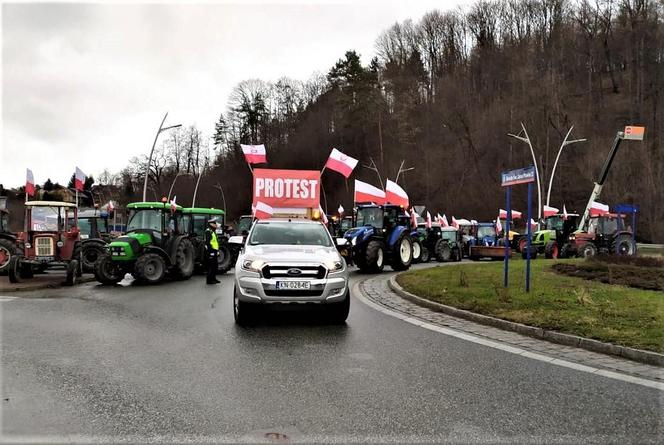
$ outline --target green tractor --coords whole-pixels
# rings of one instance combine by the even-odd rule
[[[183,233],[179,225],[182,219],[182,207],[172,205],[166,202],[139,202],[127,205],[129,215],[126,234],[114,240],[106,246],[107,252],[95,262],[94,273],[97,280],[103,284],[115,284],[122,280],[126,273],[131,273],[138,282],[146,284],[157,284],[164,280],[167,274],[176,279],[188,279],[193,275],[195,263],[195,250],[188,234]]]
[[[205,232],[208,226],[208,221],[214,218],[218,221],[218,226],[217,233],[219,245],[218,264],[218,273],[222,274],[228,272],[234,264],[232,261],[233,256],[228,243],[228,239],[223,230],[225,220],[225,213],[223,210],[211,208],[184,208],[180,217],[179,225],[181,233],[187,233],[194,247],[195,253],[195,264],[197,269],[202,270],[204,269],[207,256],[205,253]]]
[[[108,226],[108,221],[109,215],[107,211],[99,211],[97,208],[78,211],[78,227],[80,232],[82,251],[82,264],[83,272],[94,272],[94,265],[98,259],[106,253],[106,244],[111,241],[110,232]],[[69,224],[73,224],[72,220]]]
[[[538,254],[544,254],[546,258],[550,259],[565,258],[569,256],[570,240],[569,242],[570,235],[576,230],[579,219],[579,214],[558,214],[549,216],[544,219],[544,227],[532,234],[531,249],[536,249]],[[526,238],[522,238],[521,242],[525,245]],[[525,247],[520,250],[525,253]]]

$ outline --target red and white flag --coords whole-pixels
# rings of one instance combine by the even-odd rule
[[[174,212],[177,210],[176,197],[175,195],[172,200],[170,202],[171,211]]]
[[[258,145],[247,145],[241,144],[241,148],[248,164],[256,164],[267,163],[266,150],[264,144]]]
[[[27,169],[26,176],[26,180],[25,191],[28,196],[34,196],[35,194],[35,186],[34,177],[33,173],[31,169]]]
[[[564,204],[563,209],[563,220],[567,220],[568,218],[568,214],[566,210],[566,206]]]
[[[503,229],[502,226],[500,219],[500,215],[498,218],[497,216],[495,223],[495,227],[496,233],[498,233],[502,232]]]
[[[444,214],[441,219],[441,223],[442,227],[449,227],[449,224],[445,214]]]
[[[335,148],[333,148],[331,153],[326,163],[325,168],[328,168],[337,172],[348,178],[358,163],[358,160],[344,154]]]
[[[522,217],[522,213],[518,211],[514,210],[511,210],[511,218],[512,220],[519,219]],[[499,209],[499,218],[503,219],[507,219],[507,214],[506,210],[502,209]]]
[[[530,222],[531,230],[534,231],[537,229],[537,225],[538,225],[536,221],[535,221],[531,218]]]
[[[411,226],[414,230],[415,229],[418,227],[418,219],[419,215],[418,214],[415,210],[414,208],[411,208],[410,216],[411,220]]]
[[[453,215],[452,218],[451,223],[452,227],[453,227],[457,229],[459,228],[459,224],[455,217]]]
[[[86,178],[85,174],[80,168],[76,167],[75,170],[75,189],[81,191],[83,191]]]
[[[338,213],[341,215],[344,214],[345,209],[344,209],[342,205],[340,205],[338,209]]]
[[[555,215],[559,213],[559,209],[545,205],[543,207],[543,216],[546,217],[547,217]]]
[[[591,202],[590,212],[590,216],[601,216],[605,215],[609,213],[609,206],[596,201]]]
[[[255,208],[254,212],[254,216],[258,219],[270,219],[274,211],[272,207],[260,201],[258,201]]]
[[[110,212],[114,211],[114,207],[115,208],[112,200],[111,200],[107,203],[106,207],[108,212]]]
[[[376,187],[358,180],[355,180],[354,187],[354,202],[372,202],[378,204],[385,204],[385,192]]]
[[[326,214],[323,210],[321,206],[319,204],[319,211],[321,216],[321,220],[322,220],[324,224],[328,224],[328,218]]]
[[[430,229],[431,227],[432,229],[432,217],[429,211],[427,211],[427,216],[426,220],[425,227]]]
[[[403,188],[402,188],[396,183],[388,179],[386,183],[386,202],[402,206],[407,208],[409,204],[409,199],[407,194]]]

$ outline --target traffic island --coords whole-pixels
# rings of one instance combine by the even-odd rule
[[[390,287],[402,297],[434,310],[488,325],[553,342],[619,356],[646,363],[664,366],[664,329],[664,301],[660,292],[618,286],[557,274],[552,267],[557,263],[552,261],[536,261],[532,263],[533,277],[531,292],[525,293],[522,283],[526,261],[513,261],[510,273],[511,288],[507,289],[502,286],[502,264],[468,264],[412,271],[401,274],[391,280]],[[569,260],[565,263],[580,262],[584,260]]]
[[[35,274],[33,278],[23,280],[18,283],[11,283],[6,275],[4,276],[0,276],[0,293],[27,291],[58,288],[63,287],[65,282],[66,274],[64,270],[53,270],[43,273]],[[96,281],[92,275],[84,275],[78,278],[77,283],[83,283],[94,281]]]

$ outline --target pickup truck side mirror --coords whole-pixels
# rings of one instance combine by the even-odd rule
[[[228,242],[229,244],[233,244],[244,245],[244,238],[245,237],[237,235],[239,236],[233,236],[229,237]]]

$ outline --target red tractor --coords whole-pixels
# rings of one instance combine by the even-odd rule
[[[590,257],[600,254],[636,255],[636,246],[633,236],[632,228],[625,226],[625,215],[621,214],[605,214],[607,215],[590,217],[588,221],[588,226],[586,231],[577,231],[569,236],[570,243],[569,252],[570,256]]]
[[[80,232],[77,226],[78,222],[77,204],[67,202],[47,201],[30,201],[25,203],[25,230],[17,234],[17,245],[19,253],[11,258],[8,269],[10,282],[17,283],[22,279],[32,278],[35,271],[42,271],[52,267],[64,267],[66,271],[65,285],[74,285],[82,273],[81,248]]]

